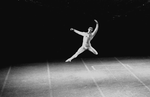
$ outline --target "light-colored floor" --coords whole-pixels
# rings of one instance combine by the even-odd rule
[[[59,63],[59,65],[51,64],[47,64],[39,67],[37,66],[24,67],[8,68],[8,70],[1,72],[0,70],[0,84],[1,92],[0,96],[3,97],[149,97],[150,93],[150,63],[147,62],[146,64],[142,62],[141,64],[135,65],[133,62],[132,64],[120,61],[116,57],[116,61],[111,63],[107,63],[100,60],[99,62],[94,63],[86,62],[86,61],[82,59],[80,63],[74,64],[76,63],[70,64],[72,63],[64,65],[66,63]]]

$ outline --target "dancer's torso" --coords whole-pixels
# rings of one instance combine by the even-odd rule
[[[87,35],[83,36],[83,41],[82,46],[86,47],[84,48],[89,48],[91,45],[90,41],[91,41],[93,36],[90,34],[85,34]]]

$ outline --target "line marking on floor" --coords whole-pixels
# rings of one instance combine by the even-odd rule
[[[97,87],[99,91],[102,96],[103,97],[105,97],[104,93],[102,91],[98,85],[96,81],[92,76],[91,72],[83,60],[81,59],[85,67],[89,73],[92,79]]]
[[[116,60],[128,70],[140,83],[146,87],[149,91],[150,93],[150,88],[143,83],[132,71],[125,66],[125,64],[124,64],[115,57]]]
[[[8,70],[7,74],[4,81],[1,91],[0,97],[1,97],[4,89],[7,81],[8,79],[9,73],[10,75],[11,68],[11,66]]]
[[[133,69],[130,65],[126,64],[128,65],[125,65],[131,69]]]
[[[52,90],[52,85],[51,81],[50,68],[48,64],[47,65],[48,77],[49,83],[50,93],[50,97],[53,97]]]
[[[92,70],[97,70],[93,67],[95,66],[90,66],[94,69]]]
[[[114,77],[116,81],[119,82],[112,72],[111,71],[111,70],[106,67],[106,69],[113,77],[113,79]],[[122,84],[120,82],[119,85],[122,87],[120,88],[124,88]],[[132,94],[132,93],[131,92],[131,94]]]

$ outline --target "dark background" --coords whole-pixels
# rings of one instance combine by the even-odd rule
[[[145,56],[149,56],[149,52],[150,48],[149,45],[150,37],[149,39],[150,25],[150,1],[146,0],[13,0],[2,3],[1,10],[1,40],[1,49],[2,47],[1,53],[2,59],[5,65],[8,64],[32,63],[38,62],[53,61],[64,61],[75,53],[82,44],[82,36],[79,35],[70,30],[70,28],[74,28],[81,31],[87,31],[88,27],[96,27],[94,20],[95,18],[99,23],[99,28],[98,32],[91,42],[93,47],[98,51],[99,55],[97,56],[87,50],[78,57],[83,58],[120,57],[125,57],[130,56],[134,57]]]

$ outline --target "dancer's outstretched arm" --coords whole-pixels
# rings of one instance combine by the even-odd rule
[[[99,26],[98,21],[97,20],[93,20],[96,22],[96,27],[92,34],[93,38],[94,37],[98,30]]]
[[[72,30],[76,33],[80,35],[84,36],[85,33],[74,29],[73,28],[69,29]]]

